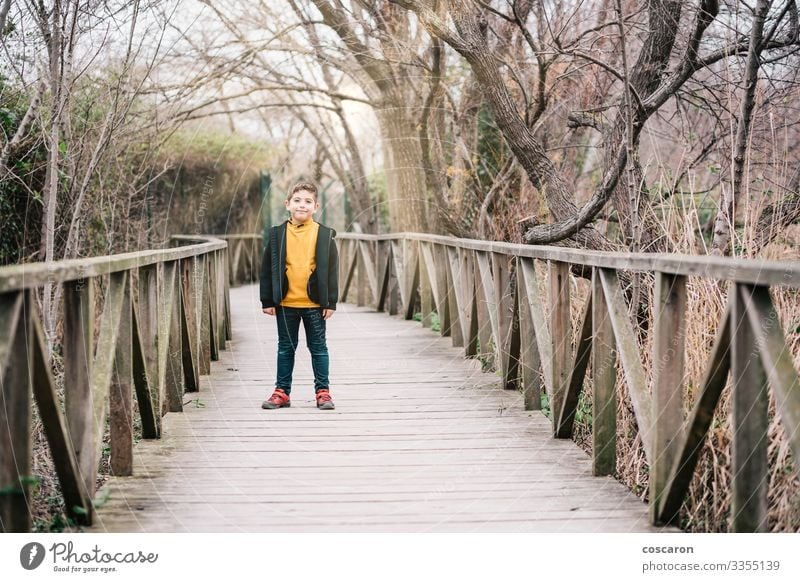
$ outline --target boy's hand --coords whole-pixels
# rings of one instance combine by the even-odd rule
[[[267,308],[264,308],[263,307],[262,312],[268,315],[274,316],[275,314],[275,307],[271,307]]]
[[[329,309],[324,309],[323,314],[323,320],[327,320],[333,316],[335,312],[335,310]]]

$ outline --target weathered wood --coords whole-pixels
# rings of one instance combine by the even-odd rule
[[[553,376],[551,389],[548,395],[552,417],[554,436],[558,430],[558,415],[563,406],[568,386],[570,364],[572,348],[572,336],[570,310],[569,265],[561,262],[551,262],[549,266],[549,275],[548,279],[550,311],[550,330],[552,345],[552,370]]]
[[[133,470],[133,410],[132,401],[133,379],[132,348],[133,342],[132,327],[131,283],[128,276],[122,284],[123,291],[119,317],[118,332],[113,360],[113,373],[109,393],[110,468],[113,475],[122,476],[131,475]]]
[[[183,268],[183,288],[182,292],[183,324],[184,328],[182,332],[183,340],[183,361],[186,387],[186,391],[196,391],[200,389],[199,349],[200,345],[196,301],[197,293],[195,273],[198,269],[198,260],[196,256],[181,263]]]
[[[555,433],[556,438],[572,438],[575,415],[591,353],[592,335],[592,297],[591,292],[585,301],[580,324],[578,340],[574,359],[569,369],[569,378],[567,382],[567,388],[561,408],[553,411],[554,417],[558,419],[556,424]]]
[[[768,478],[767,439],[768,417],[767,379],[756,345],[755,334],[747,316],[745,295],[753,294],[752,287],[738,284],[731,290],[736,294],[732,312],[732,340],[731,375],[733,382],[732,402],[733,434],[731,466],[732,477],[731,530],[735,532],[766,532],[768,527],[767,500]]]
[[[411,242],[403,247],[403,266],[404,280],[401,281],[404,288],[404,316],[406,320],[412,320],[414,315],[416,291],[419,287],[420,283],[420,264],[418,248],[416,244]]]
[[[421,256],[421,263],[424,268],[424,272],[426,276],[428,287],[432,295],[432,299],[434,307],[438,313],[441,307],[443,291],[434,255],[434,250],[430,244],[426,243],[422,243],[419,247]]]
[[[421,311],[421,323],[423,327],[430,328],[432,325],[432,315],[435,308],[435,298],[434,283],[432,279],[435,275],[431,257],[429,263],[429,254],[426,244],[422,243],[418,246],[419,257],[418,261],[419,275],[419,291]]]
[[[498,253],[491,253],[492,276],[494,283],[495,296],[497,303],[497,311],[500,335],[501,337],[505,337],[511,324],[513,304],[513,295],[511,285],[511,268],[509,262],[514,258]]]
[[[490,264],[490,258],[486,253],[476,252],[475,256],[478,268],[480,291],[483,301],[485,317],[488,321],[488,330],[495,346],[492,354],[495,365],[499,366],[502,373],[503,347],[504,336],[501,329],[499,300],[494,282]],[[482,352],[487,351],[481,338]]]
[[[484,271],[481,267],[481,261],[477,253],[472,253],[472,260],[474,279],[473,283],[475,296],[475,318],[477,322],[478,354],[481,359],[484,370],[494,369],[495,362],[496,346],[490,347],[493,343],[492,314],[492,305],[486,294],[486,287],[483,283]],[[492,293],[492,286],[489,284],[489,293]],[[484,267],[487,262],[483,261]]]
[[[476,357],[479,352],[480,333],[479,329],[478,308],[478,286],[476,280],[477,275],[475,267],[475,259],[471,252],[460,252],[462,256],[462,261],[465,266],[463,270],[466,303],[465,318],[467,320],[466,335],[464,353],[466,357]]]
[[[164,365],[165,389],[165,404],[168,412],[182,412],[182,399],[185,388],[183,364],[183,354],[181,312],[181,285],[177,275],[180,267],[174,263],[165,263],[164,291],[165,299],[165,308],[163,316],[166,320],[163,328],[166,349],[163,357]],[[223,272],[219,264],[216,270],[218,283]],[[220,324],[218,329],[224,333],[224,325]],[[218,339],[224,343],[224,335]],[[225,291],[221,288],[220,294]]]
[[[154,378],[149,373],[138,320],[137,308],[133,308],[131,313],[132,323],[132,362],[134,383],[142,426],[142,438],[149,439],[160,438],[160,424],[158,420],[157,410],[154,405],[156,398],[152,393],[158,391],[154,383]]]
[[[356,272],[357,305],[362,306],[367,305],[368,277],[367,267],[368,262],[365,258],[362,248],[362,242],[356,242],[354,252],[357,265]]]
[[[700,386],[700,391],[686,424],[686,428],[682,431],[683,437],[677,448],[677,453],[667,483],[660,498],[658,513],[658,521],[662,523],[671,523],[675,521],[692,478],[704,440],[712,421],[714,412],[727,379],[730,367],[731,347],[730,335],[732,306],[734,294],[730,293],[726,309],[723,315],[713,344],[708,366]]]
[[[410,241],[422,241],[457,246],[471,251],[496,252],[523,257],[617,270],[625,270],[645,272],[660,272],[678,275],[705,277],[722,280],[730,280],[757,285],[777,285],[793,287],[800,287],[800,261],[757,261],[700,255],[607,252],[582,250],[563,247],[528,245],[457,238],[431,234],[405,233],[385,235],[356,235],[343,232],[342,239],[359,238],[366,240],[387,240],[400,237]]]
[[[231,321],[230,290],[230,282],[225,278],[223,291],[224,303],[225,337],[226,340],[233,340]],[[252,281],[256,282],[260,281],[260,264],[259,241],[253,240],[253,254],[254,260]],[[227,248],[222,255],[224,263],[227,265],[228,257]],[[224,266],[223,272],[227,271],[227,266]],[[184,261],[180,261],[179,264],[183,264]],[[226,346],[223,343],[223,348]]]
[[[592,366],[593,382],[592,405],[592,471],[595,476],[614,475],[616,470],[616,431],[617,425],[616,366],[616,357],[614,333],[598,269],[594,268],[592,276]]]
[[[243,253],[244,241],[240,239],[231,242],[233,249],[233,253],[232,282],[239,282],[244,280],[242,254]]]
[[[378,283],[374,260],[371,251],[373,242],[361,241],[358,244],[358,251],[361,256],[365,279],[366,290],[370,295],[369,304],[373,305],[377,302],[378,288]]]
[[[43,286],[49,282],[65,282],[97,278],[111,273],[146,267],[170,260],[176,260],[224,248],[227,243],[210,236],[178,237],[171,238],[187,242],[196,241],[201,244],[163,250],[144,251],[81,259],[60,261],[51,263],[30,263],[0,267],[0,294],[15,290],[30,289]]]
[[[22,313],[23,303],[23,292],[11,292],[0,295],[0,376],[1,378],[6,365],[6,359],[13,350],[16,339],[15,332]]]
[[[92,466],[97,467],[102,451],[102,442],[105,429],[107,402],[114,364],[114,356],[117,351],[118,338],[121,325],[121,321],[124,298],[128,281],[128,272],[123,272],[113,273],[109,276],[108,287],[104,304],[94,361],[91,371],[91,387],[93,408],[92,417],[94,432],[95,451]]]
[[[658,523],[662,495],[666,489],[672,468],[679,452],[678,448],[683,439],[683,423],[682,400],[684,381],[687,294],[685,277],[657,272],[655,287],[655,323],[652,362],[653,374],[653,416],[656,420],[653,426],[653,449],[650,467],[650,509],[652,523]]]
[[[144,361],[146,374],[148,381],[145,393],[137,389],[137,396],[147,396],[151,401],[147,408],[152,410],[155,423],[155,436],[149,436],[144,438],[160,438],[161,430],[161,391],[159,357],[159,325],[160,295],[158,287],[159,271],[158,265],[153,265],[139,270],[138,289],[138,298],[136,314],[136,334]],[[134,369],[136,375],[137,365],[137,349],[134,345]],[[140,410],[143,404],[139,401]]]
[[[507,336],[504,341],[503,380],[503,387],[507,390],[519,390],[519,381],[521,353],[521,344],[522,340],[521,333],[520,311],[518,301],[519,292],[515,291],[510,298],[511,303],[510,307],[511,311],[511,316],[507,331]]]
[[[31,435],[31,404],[29,370],[29,360],[28,337],[30,333],[30,326],[23,307],[23,296],[26,291],[8,293],[0,296],[0,371],[0,532],[28,532],[31,526],[31,503],[30,495],[33,478],[31,467],[32,442]]]
[[[405,284],[406,278],[404,262],[404,245],[403,241],[393,240],[390,242],[392,251],[391,254],[392,261],[395,274],[398,281],[398,291],[400,296],[400,300],[403,306],[407,305],[408,301],[406,294],[407,289]]]
[[[89,523],[92,510],[91,500],[94,494],[94,482],[88,491],[83,480],[74,444],[74,436],[69,433],[66,420],[64,419],[52,374],[45,355],[44,335],[41,328],[40,317],[36,307],[36,299],[31,292],[25,302],[31,330],[29,347],[31,359],[31,371],[33,392],[42,421],[63,496],[67,513],[79,523]]]
[[[348,240],[339,241],[339,237],[336,237],[339,245],[340,269],[339,279],[340,283],[340,301],[344,302],[348,300],[350,289],[353,279],[357,262],[357,255],[350,250],[355,247],[356,241]]]
[[[211,332],[211,323],[210,319],[211,301],[208,280],[210,268],[207,257],[198,257],[200,279],[198,282],[198,289],[200,293],[196,306],[198,310],[199,350],[199,370],[201,375],[206,375],[210,374],[210,363],[212,359]]]
[[[224,254],[224,250],[214,251],[215,263],[215,278],[214,282],[216,287],[216,316],[217,320],[216,339],[218,351],[224,350],[226,346],[226,327],[225,322],[226,302],[225,297]],[[173,313],[173,321],[177,321],[177,316],[178,308],[177,301],[173,301],[172,305]],[[180,335],[179,328],[175,328],[178,330],[178,337],[177,342],[180,343]],[[177,297],[178,290],[176,288],[174,297]],[[178,358],[178,367],[180,364],[180,358]],[[178,352],[177,356],[181,355]]]
[[[541,393],[542,385],[540,372],[541,364],[540,354],[537,345],[536,331],[533,321],[531,306],[527,291],[527,282],[524,275],[527,259],[519,259],[516,272],[517,282],[516,288],[517,292],[515,296],[517,305],[516,310],[519,322],[520,334],[520,362],[522,382],[523,404],[525,410],[541,410]]]
[[[94,325],[93,280],[68,281],[64,286],[63,302],[64,326],[63,351],[64,361],[64,403],[69,434],[75,451],[81,483],[87,497],[93,498],[97,471],[96,460],[93,393],[91,380],[92,372]],[[85,517],[87,524],[92,522],[92,507]]]
[[[472,298],[470,292],[472,288],[471,278],[467,273],[468,266],[462,252],[458,249],[446,247],[447,256],[449,265],[449,273],[452,287],[454,319],[457,323],[458,330],[453,331],[454,346],[461,347],[467,350],[467,343],[470,336],[470,322]]]
[[[446,248],[442,245],[435,245],[433,249],[433,253],[437,284],[439,291],[439,296],[437,300],[437,313],[439,317],[440,325],[440,335],[444,337],[450,337],[452,333],[455,306],[453,296],[453,291],[448,274],[448,260]]]
[[[520,258],[519,267],[522,274],[524,284],[518,288],[520,293],[524,293],[530,314],[530,322],[535,334],[536,345],[538,349],[538,355],[542,369],[542,376],[546,390],[551,394],[553,387],[552,342],[547,323],[533,260]]]
[[[186,392],[195,392],[199,391],[200,386],[196,348],[196,343],[194,339],[193,333],[197,333],[192,329],[193,318],[190,315],[193,311],[188,301],[190,301],[191,293],[186,293],[185,279],[180,291],[180,295],[178,303],[181,340],[181,355],[182,361],[183,379]]]
[[[520,345],[520,339],[518,325],[518,315],[514,307],[515,299],[511,284],[511,267],[508,261],[515,261],[513,257],[492,253],[491,257],[499,335],[497,343],[504,385],[506,389],[517,389],[516,375],[518,370],[518,364]],[[514,329],[514,321],[517,325]]]
[[[600,269],[599,273],[618,351],[644,449],[648,461],[652,462],[652,433],[653,427],[651,398],[647,388],[646,378],[639,352],[638,342],[633,331],[626,302],[615,271]]]
[[[390,282],[391,276],[392,250],[391,243],[387,241],[380,241],[377,245],[376,258],[378,281],[378,290],[376,311],[381,312],[386,311],[389,298]]]
[[[205,288],[208,298],[206,306],[207,308],[209,325],[208,328],[208,343],[210,354],[210,361],[217,361],[219,358],[218,329],[219,325],[217,308],[218,302],[216,280],[216,264],[213,254],[209,254],[206,259],[207,263],[207,268],[205,284]]]
[[[755,336],[763,366],[774,392],[776,405],[795,459],[800,459],[800,380],[794,367],[791,352],[787,346],[777,312],[771,300],[769,290],[763,287],[754,287],[751,292],[742,294],[751,328]]]

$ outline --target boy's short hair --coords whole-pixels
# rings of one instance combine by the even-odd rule
[[[287,197],[288,201],[294,194],[300,191],[307,191],[313,194],[314,200],[317,201],[317,197],[318,191],[316,185],[310,182],[296,182],[291,188]]]

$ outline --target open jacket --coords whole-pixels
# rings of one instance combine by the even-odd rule
[[[307,286],[307,292],[310,299],[322,308],[335,310],[338,299],[338,251],[333,239],[336,235],[336,230],[319,223],[315,252],[316,269],[311,273]],[[287,221],[270,229],[262,259],[260,283],[260,297],[263,308],[279,306],[289,289],[288,278],[286,274],[286,239]]]

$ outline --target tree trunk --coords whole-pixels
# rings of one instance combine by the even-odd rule
[[[732,174],[732,187],[722,194],[715,222],[711,254],[719,256],[730,254],[731,232],[734,226],[735,216],[735,203],[742,200],[744,167],[748,148],[752,116],[755,105],[755,95],[757,86],[764,21],[771,5],[771,0],[758,0],[755,11],[753,26],[750,37],[745,74],[745,94],[742,100],[734,147]]]
[[[614,123],[610,125],[604,137],[604,168],[606,172],[615,163],[620,148],[627,145],[628,124],[641,127],[648,117],[641,104],[659,87],[665,69],[668,63],[679,27],[682,2],[678,0],[655,0],[648,3],[648,34],[628,77],[631,95],[631,108],[620,107]],[[638,160],[639,141],[637,136],[632,142],[633,158],[628,160],[629,171],[622,174],[610,198],[618,213],[620,227],[628,247],[633,251],[666,251],[664,238],[657,238],[658,227],[648,209],[650,205],[643,172]]]
[[[414,122],[404,110],[405,106],[395,105],[379,111],[379,116],[383,137],[384,164],[386,173],[391,228],[393,232],[428,232],[428,227],[425,181],[419,137]]]

